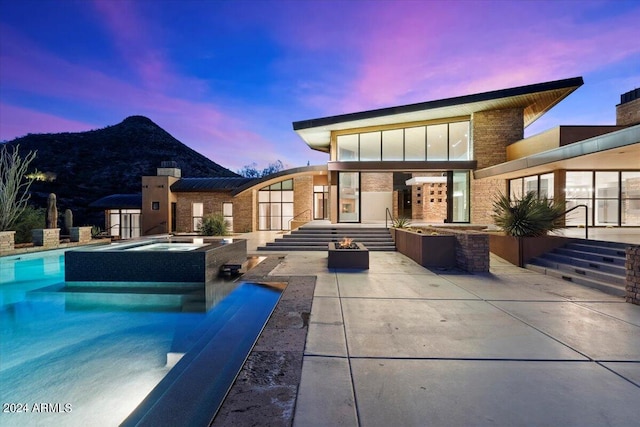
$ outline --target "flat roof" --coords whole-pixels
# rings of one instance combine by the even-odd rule
[[[509,179],[548,172],[556,169],[587,170],[635,170],[640,169],[640,125],[635,125],[624,129],[598,136],[532,155],[474,171],[474,179],[491,178]]]
[[[366,111],[293,122],[293,129],[311,148],[325,152],[329,151],[331,131],[432,120],[454,117],[469,116],[476,112],[520,107],[524,109],[524,127],[528,126],[585,83],[582,76],[566,79],[511,88],[432,101]]]

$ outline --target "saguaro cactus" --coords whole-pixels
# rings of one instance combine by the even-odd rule
[[[64,220],[65,234],[70,234],[70,231],[73,226],[73,215],[71,209],[66,209],[64,215]]]
[[[56,196],[54,193],[50,193],[48,199],[48,204],[47,208],[46,217],[47,228],[52,229],[57,227],[58,217],[58,213],[56,203]]]

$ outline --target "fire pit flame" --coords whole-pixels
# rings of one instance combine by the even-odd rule
[[[342,248],[350,248],[352,244],[353,240],[352,238],[344,237],[343,237],[342,241],[339,242],[339,247]]]

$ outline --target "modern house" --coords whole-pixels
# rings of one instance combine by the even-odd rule
[[[611,126],[561,126],[525,139],[524,129],[581,86],[583,78],[567,79],[415,104],[293,122],[293,129],[309,147],[330,155],[326,165],[291,169],[259,179],[237,178],[182,178],[176,163],[164,163],[155,176],[142,176],[141,235],[196,231],[203,216],[213,213],[224,214],[236,232],[263,230],[288,230],[313,219],[325,219],[335,223],[368,223],[385,221],[389,216],[411,218],[414,222],[491,224],[492,199],[499,191],[516,197],[531,189],[541,196],[567,201],[568,206],[585,203],[589,208],[589,224],[597,226],[640,226],[640,89],[622,94],[620,104],[616,106],[617,123]],[[567,220],[568,225],[584,224],[584,213],[575,212]]]

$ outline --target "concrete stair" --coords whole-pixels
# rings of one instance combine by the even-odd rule
[[[625,281],[626,277],[625,262],[625,243],[587,240],[578,240],[529,261],[525,268],[578,284],[594,288],[613,295],[625,296]]]
[[[379,227],[361,228],[323,226],[324,227],[314,226],[312,227],[304,226],[285,235],[281,238],[277,238],[274,242],[268,242],[266,246],[258,247],[259,251],[280,251],[284,252],[295,251],[324,251],[328,250],[328,242],[339,242],[345,237],[351,238],[356,242],[364,244],[371,251],[396,251],[395,244],[388,229]]]

